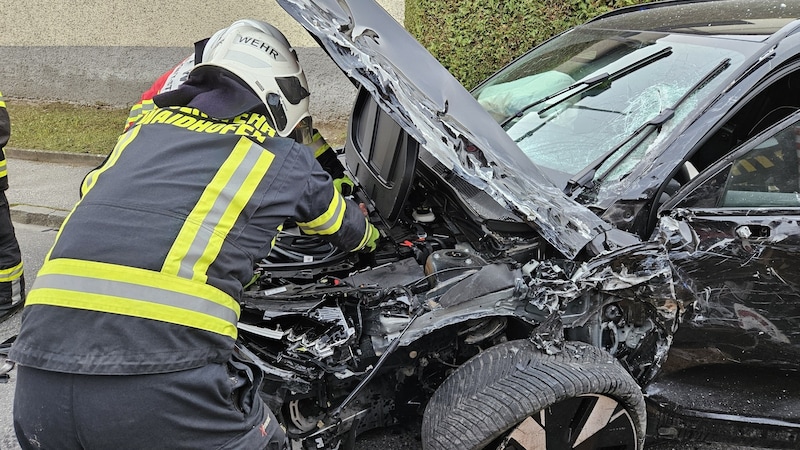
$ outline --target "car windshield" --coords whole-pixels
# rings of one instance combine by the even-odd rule
[[[536,164],[563,174],[565,181],[594,165],[591,175],[596,179],[614,180],[628,172],[671,129],[677,127],[693,108],[707,98],[723,80],[739,66],[747,57],[741,52],[759,44],[743,40],[649,32],[621,32],[613,30],[577,29],[551,40],[510,65],[473,91],[475,98],[498,121],[526,155]],[[643,133],[650,121],[656,121],[656,132]],[[666,111],[678,106],[663,122],[656,119]],[[631,139],[636,133],[642,133],[642,139]]]

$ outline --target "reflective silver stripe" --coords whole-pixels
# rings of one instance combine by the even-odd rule
[[[157,305],[170,306],[218,318],[235,325],[239,321],[236,312],[212,301],[179,292],[131,283],[70,275],[56,274],[40,274],[35,280],[34,289],[43,289],[47,288],[63,290],[70,290],[83,293],[115,297],[120,299],[144,301]]]
[[[150,270],[93,261],[57,258],[45,261],[39,272],[33,287],[26,300],[27,305],[46,305],[94,311],[136,317],[181,325],[215,333],[237,339],[236,323],[240,310],[238,303],[229,295],[213,286]]]
[[[194,236],[185,256],[181,261],[177,276],[189,279],[193,278],[195,265],[206,252],[213,234],[216,225],[220,223],[228,208],[239,192],[264,151],[261,147],[252,142],[246,153],[225,186],[223,187],[203,220],[203,224]]]
[[[11,283],[11,290],[12,294],[11,297],[12,305],[16,305],[23,300],[23,293],[22,289],[21,278],[15,278]]]
[[[298,225],[306,234],[316,234],[329,235],[338,232],[344,219],[344,210],[346,203],[339,193],[335,192],[331,202],[331,206],[335,206],[334,210],[329,209],[319,217],[309,222],[303,223],[298,223]],[[324,222],[320,220],[330,214]]]

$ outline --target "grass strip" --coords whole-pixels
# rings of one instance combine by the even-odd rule
[[[129,112],[128,108],[116,108],[105,106],[91,106],[58,102],[33,102],[7,98],[6,102],[11,121],[11,137],[7,147],[14,148],[106,155],[112,150],[118,137],[122,132]],[[346,123],[332,123],[330,124],[315,124],[323,135],[334,148],[339,148],[344,144]]]
[[[117,138],[122,132],[128,113],[128,109],[99,106],[90,106],[56,102],[30,102],[11,99],[7,99],[6,103],[11,122],[11,137],[7,147],[93,154],[108,154],[116,143]]]

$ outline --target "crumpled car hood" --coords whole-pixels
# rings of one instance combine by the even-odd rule
[[[372,0],[277,0],[282,7],[310,32],[347,76],[368,90],[383,109],[428,152],[452,171],[484,191],[535,227],[546,240],[565,256],[572,260],[591,240],[612,227],[589,210],[568,198],[548,180],[547,176],[523,154],[512,140],[456,79],[393,18]]]

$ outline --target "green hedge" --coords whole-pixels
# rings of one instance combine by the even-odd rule
[[[423,45],[466,87],[470,88],[533,46],[568,28],[614,8],[644,3],[644,0],[405,0],[405,27]]]

